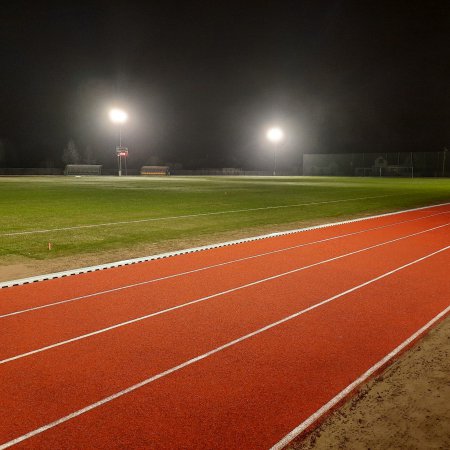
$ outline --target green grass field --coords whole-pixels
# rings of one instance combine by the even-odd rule
[[[12,177],[0,179],[0,265],[10,264],[16,260],[42,260],[67,256],[78,257],[112,251],[118,256],[122,250],[125,257],[137,256],[143,245],[156,244],[162,249],[193,242],[208,243],[210,238],[248,236],[260,230],[266,232],[415,207],[450,201],[450,179],[397,179],[310,177],[269,178],[253,177],[172,177],[165,178],[113,177]],[[48,250],[48,242],[52,242],[52,251]]]

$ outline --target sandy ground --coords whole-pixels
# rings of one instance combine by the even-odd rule
[[[450,317],[448,317],[425,336],[410,350],[378,376],[360,389],[356,395],[332,414],[314,431],[305,437],[294,441],[288,448],[289,450],[358,449],[384,450],[389,449],[450,449]]]
[[[326,449],[450,449],[450,316],[426,336],[412,349],[407,352],[382,374],[360,389],[358,393],[343,406],[337,410],[318,428],[307,436],[294,441],[289,448],[293,450]],[[146,245],[130,249],[123,249],[95,254],[38,261],[17,258],[11,259],[7,258],[0,261],[0,281],[5,281],[115,261],[199,246],[268,233],[273,231],[273,227],[246,230],[245,234],[234,232],[205,236],[194,239],[182,240]],[[283,229],[291,229],[313,225],[315,223],[287,224]]]

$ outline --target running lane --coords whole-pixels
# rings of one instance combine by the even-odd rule
[[[443,272],[449,261],[445,246],[450,244],[449,228],[432,223],[436,229],[263,282],[177,311],[0,365],[2,407],[0,442],[5,442],[42,426],[145,379],[258,330],[273,323],[378,277],[382,278],[310,311],[226,348],[88,412],[24,441],[23,446],[41,448],[109,448],[113,447],[190,448],[268,448],[321,405],[375,362],[448,305],[448,284]]]

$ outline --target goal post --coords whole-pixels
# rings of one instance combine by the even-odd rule
[[[374,167],[359,167],[355,168],[355,176],[362,177],[400,177],[409,178],[413,177],[413,166],[392,166],[378,167],[372,166]]]
[[[96,176],[101,175],[102,169],[102,165],[79,164],[69,164],[65,166],[64,175],[68,176],[72,175],[74,176],[89,175]]]
[[[398,166],[392,165],[385,168],[385,172],[384,176],[391,177],[407,177],[412,178],[414,174],[413,173],[413,166]]]

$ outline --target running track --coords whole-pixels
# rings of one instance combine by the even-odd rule
[[[0,447],[52,449],[198,448],[257,449],[279,448],[313,423],[373,373],[449,313],[450,204],[446,204],[228,246],[107,270],[0,289]]]

